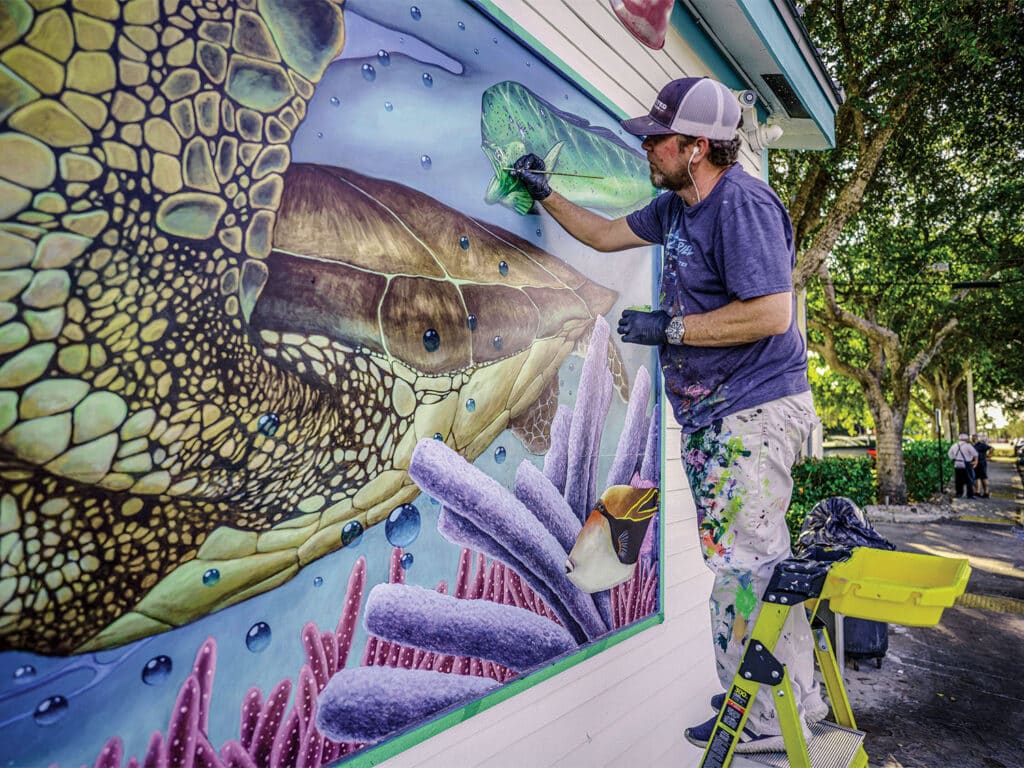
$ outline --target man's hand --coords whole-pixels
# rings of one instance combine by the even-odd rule
[[[537,171],[545,171],[545,164],[542,158],[531,153],[523,156],[516,160],[510,175],[519,178],[523,186],[534,200],[541,201],[545,199],[552,193],[547,176]]]
[[[666,343],[665,331],[671,319],[670,315],[664,311],[646,312],[628,309],[623,312],[618,324],[617,331],[625,342],[654,346]]]

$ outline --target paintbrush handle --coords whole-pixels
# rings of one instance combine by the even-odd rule
[[[571,177],[595,179],[603,179],[603,176],[599,176],[579,174],[563,172],[533,170],[528,172],[547,175],[559,175]],[[516,170],[516,169],[509,167],[502,167],[501,170],[512,171]]]

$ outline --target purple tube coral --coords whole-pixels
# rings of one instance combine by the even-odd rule
[[[550,428],[551,442],[550,447],[544,459],[543,472],[560,494],[565,492],[568,461],[569,434],[572,420],[572,409],[565,405],[558,405]]]
[[[333,677],[318,699],[316,726],[328,738],[345,741],[377,742],[395,731],[434,715],[440,711],[486,694],[498,686],[498,682],[488,678],[447,674],[429,671],[396,669],[385,667],[361,667],[342,671]]]
[[[566,578],[564,569],[565,551],[529,510],[497,482],[467,462],[463,457],[441,442],[427,438],[419,441],[410,460],[409,475],[424,491],[441,500],[456,514],[496,541],[520,561],[525,570],[519,574],[528,581],[534,579],[547,585],[590,640],[608,631],[589,596],[581,592]]]
[[[581,529],[580,521],[554,484],[530,462],[523,460],[517,470],[514,489],[515,496],[528,508],[533,511],[538,519],[567,552],[571,549]]]
[[[640,473],[642,481],[649,482],[654,486],[660,485],[661,475],[660,446],[660,403],[655,402],[653,414],[649,424],[646,446]]]
[[[372,589],[366,603],[364,619],[367,630],[381,637],[432,651],[487,659],[518,671],[526,670],[575,648],[578,644],[564,628],[529,611],[484,599],[462,600],[416,586],[389,584],[379,584]]]
[[[607,348],[609,336],[609,326],[602,317],[597,317],[581,374],[569,432],[567,470],[564,497],[582,522],[589,511],[590,490],[592,483],[592,459],[597,449],[595,442],[595,431],[598,435],[607,411],[602,412],[604,379],[610,376],[607,370]]]
[[[651,380],[646,368],[641,367],[635,377],[627,408],[623,429],[620,436],[614,461],[606,479],[606,487],[629,484],[634,474],[640,466],[645,454],[645,444],[648,439],[649,429],[647,415],[647,408],[650,398]]]

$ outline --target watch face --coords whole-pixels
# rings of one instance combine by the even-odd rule
[[[685,332],[685,328],[682,316],[676,316],[671,319],[666,329],[666,336],[668,343],[676,345],[682,344],[683,337]]]

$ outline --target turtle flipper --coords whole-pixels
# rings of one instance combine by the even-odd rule
[[[532,454],[545,454],[550,447],[551,439],[551,425],[558,407],[559,386],[557,376],[551,378],[545,388],[527,411],[510,421],[509,428]]]
[[[608,346],[608,366],[613,378],[613,384],[619,395],[624,402],[628,402],[630,395],[630,385],[628,372],[617,346],[613,340],[609,337]]]

